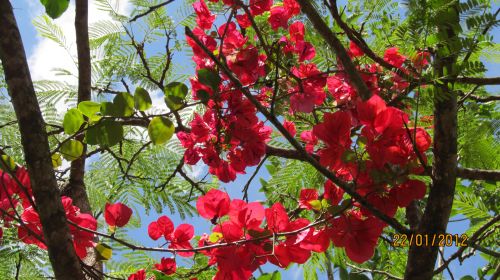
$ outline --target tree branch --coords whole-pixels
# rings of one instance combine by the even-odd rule
[[[315,28],[321,35],[327,43],[335,52],[338,58],[342,64],[348,77],[356,89],[360,97],[364,100],[368,100],[372,94],[358,72],[346,50],[340,41],[332,31],[322,19],[322,16],[320,16],[309,0],[296,0],[300,5],[303,12],[312,23]]]
[[[131,19],[130,18],[129,22],[133,22],[137,20],[142,17],[147,15],[162,7],[167,5],[175,1],[176,0],[170,0],[166,1],[156,5],[148,7],[148,8],[146,11],[135,16]]]
[[[457,171],[457,176],[464,179],[477,180],[500,181],[500,170],[485,170],[481,169],[463,168],[458,168]]]
[[[0,50],[0,58],[2,62],[9,92],[18,121],[25,158],[31,180],[33,193],[38,207],[38,211],[47,245],[49,257],[57,279],[70,279],[83,280],[84,276],[77,256],[75,252],[66,218],[65,213],[60,197],[56,179],[52,164],[47,135],[43,119],[33,86],[21,37],[11,5],[9,0],[0,0]]]

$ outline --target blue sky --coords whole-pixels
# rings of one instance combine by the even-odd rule
[[[55,76],[51,69],[55,67],[65,67],[75,70],[75,66],[68,53],[55,44],[38,36],[32,24],[33,19],[43,14],[43,9],[37,0],[12,0],[13,4],[28,58],[34,80],[47,79],[62,79],[67,82],[74,83],[74,79]],[[461,267],[455,261],[450,267],[457,278],[466,274],[476,275],[475,269],[486,264],[478,255],[465,261]],[[139,214],[142,220],[143,228],[131,232],[137,240],[145,245],[153,246],[161,243],[153,242],[147,237],[146,227],[151,221],[156,220],[159,215],[155,213],[147,215],[141,210]],[[70,51],[74,49],[73,12],[74,7],[72,4],[69,9],[56,23],[61,25],[64,33],[68,35],[68,44]],[[234,183],[222,185],[232,198],[242,198],[241,190],[253,172],[254,168],[249,168],[246,175],[240,176]],[[188,222],[195,225],[197,235],[209,231],[209,223],[199,218],[192,218]],[[260,200],[265,197],[256,191],[261,187],[257,176],[253,181],[250,187],[250,200]],[[282,274],[283,279],[302,279],[302,271],[295,266]],[[454,233],[462,233],[469,227],[467,222],[450,223],[449,232]],[[90,23],[108,17],[103,13],[98,11],[91,4]],[[486,63],[487,68],[491,69],[487,76],[496,76],[500,75],[500,69],[491,63]],[[183,65],[190,65],[186,57],[181,55],[175,58],[177,62]],[[124,1],[120,1],[121,5],[120,9],[125,13],[129,13],[131,9]],[[264,178],[268,178],[269,174],[263,168],[259,175]],[[182,223],[179,217],[174,214],[173,220],[176,225]],[[446,248],[444,253],[448,255],[454,252],[456,248]],[[274,271],[274,267],[267,265],[263,268],[267,271]],[[493,35],[498,39],[498,28]],[[321,275],[319,279],[326,279],[326,275]],[[193,73],[194,69],[185,69]],[[62,112],[67,108],[61,108]],[[444,277],[448,278],[446,272]]]

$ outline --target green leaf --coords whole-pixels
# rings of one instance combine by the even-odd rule
[[[11,157],[7,155],[1,155],[0,169],[8,168],[9,169],[13,171],[16,167],[16,164],[12,157]]]
[[[271,274],[269,273],[265,273],[260,276],[257,280],[281,280],[281,275],[279,271],[275,271]]]
[[[113,100],[113,102],[116,112],[116,117],[126,117],[131,116],[134,112],[134,97],[130,94],[126,92],[122,92],[117,94]]]
[[[207,103],[209,101],[210,97],[209,93],[205,90],[201,89],[196,92],[196,95],[203,103]]]
[[[111,102],[103,102],[102,101],[100,110],[102,115],[113,116],[118,116],[118,110],[117,110],[115,105]]]
[[[101,106],[101,104],[99,103],[94,102],[90,101],[83,101],[78,104],[78,109],[84,115],[90,118],[94,116],[96,113],[100,112]]]
[[[460,280],[474,280],[474,277],[470,276],[471,275],[467,275],[462,277],[461,276]]]
[[[55,19],[62,15],[66,10],[67,9],[69,4],[69,0],[40,0],[40,1],[45,7],[46,12],[51,18]]]
[[[60,153],[56,153],[51,156],[53,168],[56,168],[62,165],[62,158]]]
[[[100,123],[90,127],[87,131],[85,139],[86,143],[93,145],[100,145],[104,147],[110,147],[120,142],[124,138],[124,133],[122,125],[111,120],[107,120]]]
[[[364,274],[360,273],[355,273],[351,272],[350,274],[349,272],[349,278],[347,279],[352,280],[370,280],[370,278]]]
[[[134,104],[136,109],[140,111],[144,111],[149,109],[152,105],[152,101],[149,92],[143,88],[139,87],[137,87],[135,91],[134,98]]]
[[[165,97],[165,101],[168,107],[174,110],[175,110],[181,107],[188,92],[188,88],[185,84],[177,82],[172,82],[167,85],[164,90]]]
[[[168,118],[162,117],[154,117],[151,121],[148,127],[148,133],[152,142],[157,145],[162,144],[168,141],[174,134],[175,128],[172,122]]]
[[[73,108],[68,111],[65,115],[63,120],[63,124],[64,132],[69,135],[73,134],[79,130],[84,121],[82,113],[77,109]]]
[[[170,280],[174,279],[172,277],[165,274],[161,272],[156,270],[153,270],[151,271],[152,273],[155,277],[154,279],[157,280]]]
[[[221,80],[219,75],[216,71],[209,69],[203,68],[205,69],[202,69],[198,70],[197,74],[198,78],[198,81],[203,84],[209,86],[216,92],[218,91],[220,82]]]
[[[107,260],[111,259],[112,255],[112,249],[109,245],[102,243],[98,243],[95,248],[98,253],[101,260]]]
[[[76,140],[69,140],[61,145],[60,152],[65,159],[69,161],[72,161],[77,159],[82,155],[83,151],[83,145],[80,141]]]

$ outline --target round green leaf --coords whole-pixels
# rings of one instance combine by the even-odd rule
[[[122,125],[116,122],[110,120],[106,120],[93,126],[89,127],[86,134],[85,140],[87,144],[94,145],[100,145],[104,147],[110,147],[118,143],[123,139],[124,133]]]
[[[198,78],[198,81],[203,84],[211,87],[214,91],[218,91],[221,80],[219,75],[216,71],[209,69],[206,68],[198,70],[197,74]]]
[[[167,85],[164,90],[165,97],[165,101],[168,107],[174,110],[175,110],[181,107],[188,92],[188,88],[185,84],[178,82],[172,82]]]
[[[101,104],[99,103],[94,102],[90,101],[83,101],[78,104],[78,111],[79,109],[82,113],[84,115],[90,118],[91,117],[95,115],[96,113],[100,112],[101,106]]]
[[[154,117],[151,121],[148,127],[148,133],[152,142],[155,144],[162,144],[168,141],[174,134],[175,128],[172,122],[168,118],[162,117]]]
[[[63,120],[63,124],[64,132],[69,135],[73,134],[79,130],[84,121],[82,113],[77,109],[73,108],[68,111],[65,115]]]
[[[131,116],[134,112],[134,97],[130,94],[126,92],[122,92],[117,94],[113,100],[113,102],[116,112],[116,117],[126,117]]]
[[[135,91],[134,98],[134,104],[136,109],[140,111],[144,111],[149,109],[152,105],[152,101],[149,92],[144,89],[145,88],[137,87]]]
[[[53,168],[56,168],[62,165],[62,158],[60,153],[56,153],[51,156]]]
[[[55,19],[62,15],[68,7],[69,3],[69,0],[40,0],[40,1],[45,7],[46,12],[51,18]]]
[[[101,260],[107,260],[111,259],[112,255],[112,249],[109,245],[102,243],[98,243],[95,248],[98,253]]]
[[[66,160],[71,161],[78,159],[82,154],[83,152],[83,145],[80,141],[76,140],[69,140],[61,145],[60,152],[61,154]]]
[[[13,158],[7,155],[1,155],[0,170],[3,169],[7,168],[12,171],[15,170],[16,166],[16,164]]]
[[[117,110],[115,105],[111,102],[103,102],[102,101],[100,110],[102,115],[109,116],[117,116],[119,115],[118,110]]]
[[[370,279],[367,275],[360,273],[355,273],[351,272],[350,274],[349,272],[349,280],[370,280]]]

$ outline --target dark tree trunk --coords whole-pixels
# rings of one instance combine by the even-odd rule
[[[61,200],[51,160],[47,135],[42,116],[32,83],[21,38],[11,5],[8,0],[0,0],[0,58],[2,62],[9,91],[18,121],[25,158],[31,180],[33,192],[40,217],[50,260],[55,274],[56,279],[84,279],[79,260],[74,249]]]
[[[452,207],[455,190],[457,171],[457,98],[451,84],[447,83],[436,87],[434,99],[434,134],[433,145],[434,161],[432,171],[432,181],[426,207],[418,228],[418,233],[431,235],[445,233]],[[437,26],[437,31],[447,37],[448,44],[443,44],[437,51],[435,58],[435,77],[453,76],[456,59],[456,51],[453,50],[452,43],[458,39],[457,35],[454,29],[459,23],[457,4],[442,12],[447,13],[445,18],[456,20],[444,22]],[[405,273],[405,279],[432,279],[439,248],[435,246],[411,246]]]

